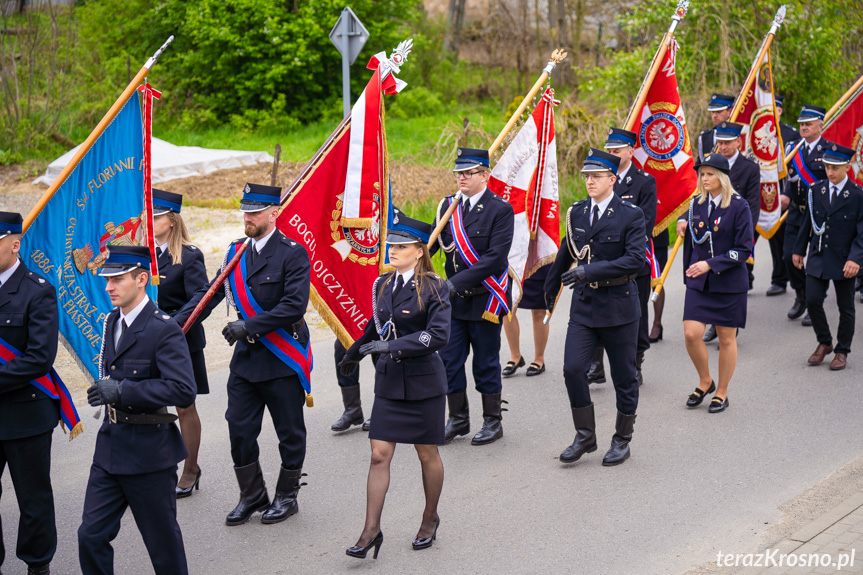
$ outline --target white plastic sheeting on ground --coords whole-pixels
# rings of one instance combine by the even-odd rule
[[[272,162],[273,158],[270,154],[263,152],[211,149],[192,146],[178,146],[154,137],[152,141],[152,180],[154,184],[171,180],[193,176],[205,175],[218,170],[247,166],[263,162]],[[48,167],[45,174],[34,181],[36,183],[51,184],[74,155],[80,146],[69,151],[51,163]]]

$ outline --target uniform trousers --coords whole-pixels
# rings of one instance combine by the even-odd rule
[[[452,318],[449,341],[440,352],[446,371],[448,383],[448,394],[466,391],[467,383],[465,365],[469,352],[473,349],[472,371],[476,389],[482,394],[498,394],[502,391],[501,368],[500,364],[501,324],[495,324],[486,320],[472,321]]]
[[[800,232],[801,222],[796,220],[805,216],[800,215],[792,220],[793,213],[790,213],[784,225],[785,231],[783,258],[791,287],[796,291],[805,291],[806,287],[807,277],[804,269],[797,269],[793,263],[793,251],[794,245]]]
[[[818,342],[825,345],[832,345],[833,340],[823,305],[830,281],[833,283],[840,316],[837,334],[837,342],[834,349],[835,353],[849,354],[855,328],[854,278],[837,280],[827,280],[808,275],[806,279],[806,301],[812,323]]]
[[[118,475],[109,473],[94,463],[91,467],[85,497],[82,523],[78,530],[79,560],[83,575],[109,575],[114,573],[114,551],[111,543],[119,533],[122,518],[127,508],[130,508],[150,557],[156,575],[188,575],[188,570],[182,535],[176,517],[176,505],[177,465],[154,472],[132,475]]]
[[[602,344],[608,357],[611,374],[615,389],[617,410],[626,415],[636,414],[638,402],[638,385],[636,377],[636,352],[639,319],[620,326],[593,328],[570,319],[566,335],[564,361],[564,377],[571,407],[576,408],[587,407],[592,403],[590,395],[587,374],[596,346]]]
[[[638,327],[637,348],[637,353],[641,354],[645,352],[650,348],[649,337],[648,307],[651,290],[651,277],[649,273],[637,277],[635,281],[639,292],[639,300],[641,311],[641,316]]]
[[[299,378],[295,375],[259,382],[250,382],[231,371],[227,384],[228,406],[225,417],[228,423],[232,457],[235,467],[242,467],[258,461],[260,452],[257,440],[261,430],[264,408],[269,410],[279,442],[279,451],[284,469],[299,470],[303,466],[306,450],[306,430],[304,419],[305,392],[300,383]]]
[[[776,231],[772,237],[768,240],[771,254],[772,264],[771,284],[777,286],[786,287],[789,278],[786,264],[784,260],[785,228],[785,222]]]
[[[19,559],[31,566],[40,567],[50,563],[56,550],[57,540],[53,492],[50,477],[50,459],[53,430],[40,434],[20,439],[0,440],[0,479],[8,463],[20,513],[17,535],[16,555]],[[5,551],[2,534],[2,522],[0,522],[0,565],[4,563]],[[2,483],[0,483],[0,496],[2,496]]]

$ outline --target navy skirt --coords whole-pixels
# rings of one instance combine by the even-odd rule
[[[446,394],[421,400],[393,400],[375,395],[368,438],[384,441],[409,444],[431,444],[442,445],[444,441]]]
[[[205,358],[203,350],[199,350],[194,352],[190,352],[192,363],[193,371],[197,387],[197,395],[209,394],[209,388],[207,370]]]
[[[547,310],[544,295],[544,286],[551,264],[548,264],[540,268],[523,283],[523,292],[522,297],[518,305],[519,309],[532,309]]]
[[[696,321],[706,324],[711,324],[722,327],[744,328],[746,322],[747,292],[735,293],[724,293],[702,292],[692,288],[686,288],[683,319]]]

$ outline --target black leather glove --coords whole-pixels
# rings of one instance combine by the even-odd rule
[[[449,289],[449,293],[450,297],[457,295],[457,290],[450,280],[448,278],[446,281],[447,288]]]
[[[359,349],[360,354],[364,356],[371,354],[378,353],[385,353],[389,352],[390,343],[387,341],[382,341],[378,340],[380,341],[375,341],[362,345]]]
[[[562,274],[561,279],[563,285],[571,287],[585,283],[587,283],[586,272],[584,267],[579,266],[572,269],[568,270]]]
[[[222,333],[229,345],[233,345],[238,341],[245,338],[249,335],[245,325],[245,320],[238,320],[233,322],[229,322],[222,331]]]
[[[354,374],[358,367],[358,362],[352,361],[344,358],[337,366],[341,375],[348,377]]]
[[[556,295],[554,295],[544,292],[544,297],[545,307],[547,311],[551,312],[554,310],[556,302]]]
[[[95,382],[87,390],[87,398],[88,402],[91,406],[108,405],[113,405],[120,402],[120,397],[122,385],[121,381],[111,378],[106,378]]]

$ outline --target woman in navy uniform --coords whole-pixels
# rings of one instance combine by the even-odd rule
[[[166,410],[168,406],[188,407],[195,401],[195,384],[191,361],[182,329],[147,297],[150,261],[149,249],[142,246],[111,246],[100,274],[108,279],[106,289],[115,308],[106,316],[100,361],[101,378],[87,390],[90,406],[106,405],[104,419],[98,434],[85,497],[82,522],[78,530],[79,558],[83,575],[106,575],[114,572],[112,542],[118,534],[124,512],[130,507],[157,575],[186,575],[188,571],[182,535],[176,517],[177,464],[189,455],[174,420],[178,418]]]
[[[629,443],[632,437],[638,402],[638,386],[636,372],[636,356],[640,311],[636,279],[643,265],[645,254],[645,224],[641,209],[615,195],[613,189],[620,160],[617,156],[592,148],[582,170],[590,199],[575,203],[568,209],[566,235],[548,277],[545,287],[548,310],[552,309],[563,284],[573,289],[564,355],[564,376],[576,432],[575,441],[560,454],[561,462],[570,463],[597,449],[595,415],[587,378],[587,371],[597,345],[602,345],[607,353],[616,396],[617,415],[615,433],[602,463],[606,467],[621,464],[630,456]]]
[[[18,558],[28,564],[28,575],[48,575],[57,544],[54,501],[50,476],[52,434],[60,419],[59,403],[30,383],[50,372],[56,355],[58,342],[58,309],[55,289],[46,279],[28,270],[18,256],[22,229],[22,217],[18,213],[0,212],[0,339],[22,353],[0,366],[0,477],[8,465],[20,512],[16,552]],[[5,551],[2,533],[0,533],[0,566],[4,563]]]
[[[854,283],[863,263],[863,189],[849,178],[847,172],[855,150],[832,143],[822,155],[827,179],[813,184],[808,191],[806,216],[794,247],[794,263],[797,269],[803,269],[803,259],[808,247],[809,256],[806,262],[806,302],[819,345],[807,361],[811,365],[817,365],[823,362],[827,354],[836,351],[830,366],[832,371],[845,369],[855,329]],[[833,282],[840,317],[835,348],[823,304],[830,281]]]
[[[375,396],[369,434],[372,452],[368,483],[365,526],[355,546],[346,550],[348,556],[363,558],[373,546],[375,559],[383,540],[380,524],[383,506],[390,479],[390,464],[397,443],[413,443],[420,460],[426,502],[420,528],[412,544],[414,550],[431,547],[439,524],[437,509],[445,471],[437,447],[444,443],[445,397],[447,389],[446,371],[439,353],[449,339],[451,310],[447,285],[433,273],[427,246],[432,226],[405,216],[397,211],[387,238],[390,262],[396,271],[379,276],[374,285],[375,308],[373,321],[368,322],[364,334],[349,349],[339,368],[346,373],[353,372],[363,356],[375,353],[381,354],[376,363]]]
[[[691,200],[688,213],[678,220],[677,230],[678,236],[683,236],[685,281],[686,289],[683,318],[686,347],[699,376],[699,385],[687,400],[687,406],[695,407],[701,404],[706,394],[716,392],[709,408],[709,413],[719,413],[728,407],[728,385],[737,363],[736,329],[745,327],[749,279],[745,263],[751,252],[753,243],[752,216],[748,202],[733,190],[729,176],[728,160],[721,153],[712,153],[694,165],[698,173],[698,195]],[[707,324],[715,325],[719,339],[719,368],[718,387],[710,376],[707,349],[703,338]]]
[[[533,377],[545,372],[546,368],[544,355],[550,331],[549,325],[544,323],[545,309],[544,286],[551,264],[549,263],[539,268],[528,278],[523,282],[521,299],[518,303],[518,308],[531,311],[534,346],[534,358],[526,370],[526,376]],[[510,351],[510,359],[502,370],[502,376],[508,377],[513,375],[526,364],[520,350],[520,325],[517,316],[514,312],[509,318],[504,320],[503,326]]]
[[[188,232],[181,215],[182,195],[153,188],[154,228],[160,282],[158,288],[158,302],[161,309],[172,316],[194,296],[195,292],[207,283],[207,278],[203,254],[197,247],[191,244]],[[182,475],[179,479],[176,491],[178,499],[191,496],[194,489],[199,487],[201,472],[197,459],[201,440],[201,422],[194,403],[187,408],[178,408],[179,424],[189,455],[185,461]],[[196,383],[198,396],[209,393],[206,363],[203,352],[206,342],[203,325],[197,324],[190,328],[186,335]]]

